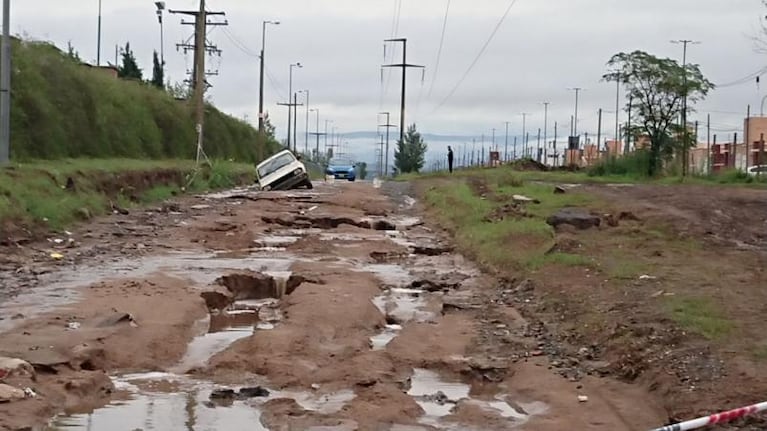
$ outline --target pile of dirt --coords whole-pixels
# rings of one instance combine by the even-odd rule
[[[511,162],[509,165],[512,169],[520,171],[538,171],[542,172],[549,171],[550,168],[546,165],[532,159],[526,158],[527,159],[522,159]]]

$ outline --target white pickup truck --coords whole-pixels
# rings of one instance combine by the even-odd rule
[[[278,190],[287,190],[304,187],[311,190],[313,186],[305,166],[290,150],[283,150],[261,163],[257,167],[257,180],[261,190],[267,191]]]

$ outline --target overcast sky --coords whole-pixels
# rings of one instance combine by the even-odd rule
[[[752,37],[760,32],[760,19],[767,11],[760,0],[518,0],[476,66],[450,98],[446,99],[471,64],[507,9],[510,0],[451,0],[440,65],[435,65],[448,0],[208,0],[208,9],[226,11],[229,27],[212,29],[209,38],[223,50],[223,56],[210,62],[221,74],[211,78],[213,101],[224,111],[256,122],[258,106],[258,52],[261,46],[261,20],[280,20],[283,24],[267,28],[267,69],[273,78],[266,81],[266,106],[281,136],[285,136],[286,109],[275,104],[287,98],[289,63],[300,62],[306,67],[294,72],[294,89],[310,89],[310,106],[320,108],[321,120],[330,119],[342,132],[376,130],[378,111],[392,111],[392,122],[399,124],[399,72],[381,80],[381,64],[400,60],[400,50],[384,59],[383,40],[391,36],[408,37],[408,62],[426,66],[425,81],[418,70],[408,72],[408,123],[417,122],[420,130],[428,133],[490,136],[494,127],[502,140],[506,121],[511,121],[511,134],[522,134],[522,112],[530,113],[526,128],[534,134],[544,125],[543,101],[550,101],[549,136],[553,135],[553,122],[560,123],[559,135],[567,134],[575,100],[569,87],[583,87],[579,109],[579,130],[597,133],[597,109],[605,108],[604,133],[612,135],[614,129],[615,85],[600,82],[607,60],[617,52],[641,49],[659,55],[682,59],[682,46],[669,43],[673,39],[691,39],[702,42],[689,48],[688,61],[700,64],[705,75],[718,84],[735,81],[767,66],[767,55],[755,52]],[[26,37],[50,41],[63,48],[70,40],[86,61],[96,59],[98,0],[12,0],[12,31]],[[114,61],[114,47],[129,40],[146,74],[151,74],[152,51],[159,48],[159,29],[153,0],[103,0],[102,61]],[[767,93],[751,80],[747,84],[715,90],[698,108],[697,118],[711,112],[714,129],[721,134],[740,130],[748,103],[758,115],[762,96]],[[181,15],[165,17],[165,55],[171,80],[182,80],[192,58],[174,47],[191,35],[191,27],[181,25]],[[167,0],[169,9],[194,9],[198,0]],[[305,111],[300,111],[299,136],[303,130]],[[398,24],[394,26],[398,2],[402,4]]]

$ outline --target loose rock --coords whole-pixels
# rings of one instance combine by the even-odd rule
[[[595,227],[599,227],[601,223],[601,218],[590,213],[586,210],[581,208],[573,208],[569,207],[562,209],[547,219],[547,223],[552,226],[557,227],[564,224],[571,225],[579,229],[583,230]]]
[[[22,400],[26,398],[26,394],[23,390],[4,384],[0,384],[0,403],[7,403]]]

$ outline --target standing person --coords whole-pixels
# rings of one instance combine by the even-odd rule
[[[448,146],[448,153],[447,158],[448,156],[448,162],[449,172],[451,173],[453,172],[453,168],[454,154],[452,149],[451,146]]]

